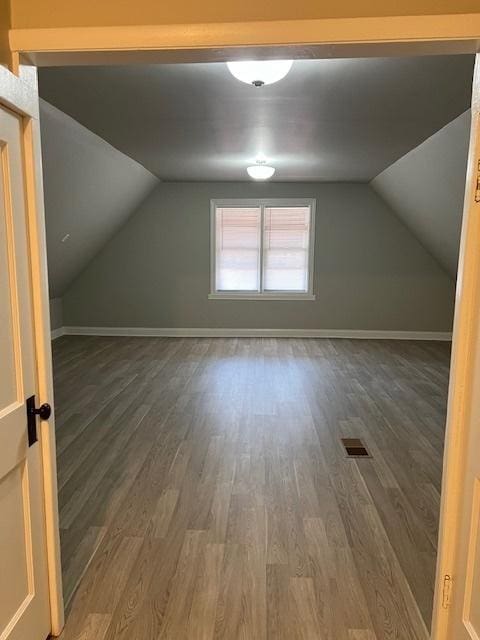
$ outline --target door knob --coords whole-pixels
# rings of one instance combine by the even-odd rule
[[[40,417],[40,419],[45,421],[49,419],[51,415],[51,406],[47,403],[43,403],[39,408],[35,408],[34,413]]]
[[[36,416],[38,415],[42,421],[48,420],[51,415],[51,406],[47,403],[42,404],[39,408],[35,408],[35,396],[33,395],[26,400],[27,422],[28,443],[30,447],[37,441]]]

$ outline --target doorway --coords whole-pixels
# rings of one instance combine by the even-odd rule
[[[67,337],[55,341],[60,504],[67,608],[67,633],[82,633],[98,614],[108,636],[139,633],[154,606],[160,618],[155,633],[191,635],[208,589],[212,591],[206,634],[272,637],[299,629],[300,638],[317,633],[387,637],[390,628],[403,637],[427,637],[432,608],[449,356],[447,323],[435,324],[453,300],[454,283],[439,260],[432,257],[390,203],[389,175],[435,146],[444,135],[453,155],[452,131],[462,130],[463,165],[456,202],[458,238],[467,150],[469,114],[447,113],[442,126],[430,135],[421,133],[413,148],[362,184],[272,183],[252,186],[239,180],[234,200],[229,186],[202,175],[203,183],[162,181],[66,293]],[[280,338],[258,325],[245,326],[239,314],[272,302],[229,300],[237,325],[228,325],[228,316],[212,335],[211,327],[197,327],[193,302],[184,310],[194,328],[168,325],[161,315],[132,327],[128,312],[143,294],[138,283],[144,280],[150,292],[149,271],[162,293],[147,303],[147,314],[180,312],[175,274],[196,273],[191,285],[184,279],[182,295],[189,301],[200,287],[203,305],[217,309],[223,292],[209,289],[209,217],[221,209],[223,229],[240,225],[237,209],[257,210],[251,189],[259,196],[260,219],[274,206],[265,196],[279,195],[316,202],[314,292],[322,306],[329,284],[324,265],[334,272],[341,300],[354,277],[360,294],[345,312],[357,333],[333,326],[340,341],[309,327],[278,328]],[[102,89],[121,103],[122,72],[138,86],[158,73],[157,84],[169,96],[187,73],[205,88],[209,73],[227,83],[228,71],[223,63],[159,68],[115,68],[113,91],[108,85],[108,69],[47,70],[40,75],[40,94],[57,102],[44,108],[46,121],[55,123],[53,142],[47,128],[43,137],[45,146],[58,144],[68,123],[54,110],[61,106],[82,125],[92,122],[98,134],[102,127],[101,113],[79,108],[93,86],[99,102]],[[439,80],[451,91],[441,105],[468,104],[471,61],[466,60],[466,82],[461,82],[461,56],[444,62],[439,58],[318,62],[324,72],[339,76],[355,66],[355,75],[366,79],[390,64],[399,66],[382,74],[398,87],[397,73],[410,70],[409,83],[429,77],[439,96]],[[402,288],[395,279],[410,283],[411,304],[429,316],[422,326],[402,315],[402,325],[383,325],[377,334],[354,318],[381,297],[394,318],[407,309],[406,297],[395,306],[395,292]],[[305,302],[275,299],[277,316],[296,313],[295,319],[316,314],[316,300],[305,312]],[[148,585],[128,623],[122,617],[140,579]],[[93,583],[100,573],[119,588],[103,600]],[[344,441],[359,440],[367,455],[350,457]],[[291,72],[314,74],[315,61],[297,61]],[[54,201],[48,175],[49,155],[44,156],[48,230],[48,203]],[[142,256],[156,256],[151,264],[123,257],[142,245]],[[172,131],[179,125],[167,116],[181,109],[173,100],[170,112],[164,104],[162,114]],[[372,273],[386,278],[382,292],[372,286]],[[198,263],[186,269],[182,257],[198,253]],[[124,329],[110,326],[119,322],[116,309],[127,312]],[[216,563],[211,581],[200,580],[210,562]],[[73,241],[62,234],[55,234],[61,251]],[[168,144],[168,160],[176,154],[175,135]],[[353,596],[343,593],[340,575],[344,574]],[[60,181],[74,209],[67,176]],[[152,574],[136,576],[135,565],[152,569]],[[195,229],[193,245],[186,245],[186,229]],[[421,278],[435,284],[429,298]],[[335,262],[343,243],[350,252]],[[229,576],[241,568],[240,577],[231,585]],[[385,581],[381,568],[386,566],[393,582]],[[183,600],[178,593],[187,581],[189,588]],[[245,621],[241,614],[244,601],[250,615]],[[58,177],[59,154],[56,150],[54,172]],[[226,619],[221,607],[237,612]],[[208,128],[206,105],[201,126]],[[126,574],[113,579],[119,565]],[[182,120],[188,138],[196,138]],[[331,310],[340,303],[330,295]],[[75,388],[79,404],[70,402]],[[285,600],[274,601],[278,590]],[[183,212],[172,220],[170,211]],[[174,274],[162,281],[161,272]],[[437,171],[442,154],[435,155]]]

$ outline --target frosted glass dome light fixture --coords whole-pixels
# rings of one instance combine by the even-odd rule
[[[247,168],[247,172],[250,177],[255,180],[266,180],[272,177],[275,172],[275,168],[271,166],[267,165],[265,160],[257,160],[255,165],[249,166]]]
[[[292,60],[269,60],[265,61],[239,61],[227,62],[228,69],[235,78],[245,83],[251,84],[257,87],[270,84],[277,82],[285,77],[291,69],[293,62]]]

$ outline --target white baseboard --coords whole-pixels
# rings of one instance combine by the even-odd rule
[[[421,331],[405,331],[322,329],[271,329],[217,328],[152,328],[130,327],[90,327],[66,326],[52,332],[52,339],[61,335],[119,336],[146,337],[207,337],[211,338],[238,337],[271,337],[294,338],[333,338],[366,339],[417,340],[450,341],[452,336],[451,332]]]
[[[61,327],[51,331],[51,339],[52,341],[66,334],[66,329],[65,327]]]

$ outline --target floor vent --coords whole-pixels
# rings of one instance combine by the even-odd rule
[[[355,457],[353,458],[362,457],[371,457],[368,451],[364,445],[361,439],[355,438],[342,438],[341,440],[346,452],[347,457]]]

